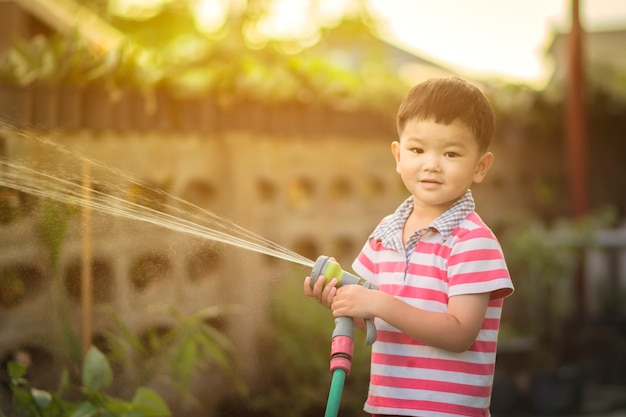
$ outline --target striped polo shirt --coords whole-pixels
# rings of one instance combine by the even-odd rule
[[[483,324],[476,341],[465,353],[455,353],[425,345],[407,336],[381,319],[375,318],[378,337],[372,348],[370,388],[364,411],[376,414],[417,416],[425,417],[488,416],[496,355],[496,348],[503,298],[513,293],[513,287],[501,248],[495,236],[476,213],[472,195],[469,190],[429,226],[414,233],[405,246],[402,242],[402,229],[413,208],[413,197],[406,199],[394,213],[384,218],[371,235],[353,264],[354,271],[386,292],[422,310],[446,313],[449,297],[466,294],[492,293]]]

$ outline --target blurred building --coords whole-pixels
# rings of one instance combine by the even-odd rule
[[[599,85],[609,89],[615,88],[615,78],[626,71],[626,56],[622,53],[626,48],[626,29],[612,29],[614,30],[586,31],[582,39],[582,49],[585,72],[589,80]],[[547,50],[547,55],[553,66],[553,71],[549,85],[556,86],[564,86],[568,67],[568,35],[564,33],[556,33]]]

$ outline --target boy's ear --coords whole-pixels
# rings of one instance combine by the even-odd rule
[[[391,150],[396,162],[396,170],[398,173],[398,165],[400,161],[400,145],[399,141],[393,141],[391,144]]]
[[[482,182],[493,163],[493,154],[490,152],[486,152],[480,159],[476,167],[473,178],[473,183],[478,183]]]

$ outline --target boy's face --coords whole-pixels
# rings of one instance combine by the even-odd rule
[[[420,205],[439,209],[443,212],[455,201],[467,191],[473,182],[481,183],[492,163],[493,155],[489,152],[481,152],[476,139],[471,131],[457,120],[448,125],[437,123],[431,120],[419,120],[413,119],[408,121],[401,135],[400,140],[392,143],[392,152],[396,160],[396,170],[400,175],[405,186],[413,196],[416,207]]]

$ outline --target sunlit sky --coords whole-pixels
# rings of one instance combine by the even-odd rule
[[[571,20],[570,0],[368,0],[373,15],[382,23],[385,39],[421,56],[465,75],[481,77],[489,76],[541,86],[549,77],[550,69],[544,55],[554,32],[564,32],[569,29]],[[626,0],[580,0],[581,21],[586,30],[626,29]],[[265,24],[275,33],[312,30],[308,5],[313,0],[274,0],[279,6],[275,18]],[[241,3],[246,0],[191,0],[196,2],[203,21],[210,26],[212,18],[218,20],[225,2]],[[320,8],[325,10],[328,16],[338,15],[345,9],[355,6],[354,0],[315,0]],[[156,4],[167,0],[115,0],[119,2],[132,3]]]
[[[470,74],[496,76],[506,79],[536,84],[542,84],[549,75],[549,68],[545,65],[544,54],[555,31],[565,32],[570,28],[571,18],[570,0],[412,0],[370,0],[378,16],[388,21],[390,37],[411,49],[443,64],[466,71]],[[586,30],[596,30],[621,28],[626,30],[626,0],[580,0],[581,22]]]

